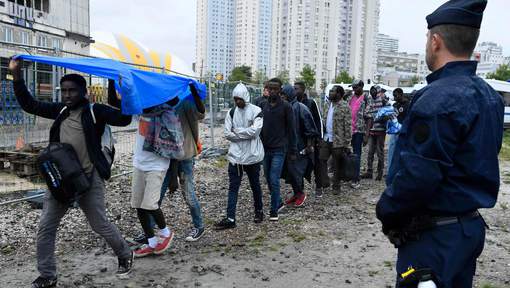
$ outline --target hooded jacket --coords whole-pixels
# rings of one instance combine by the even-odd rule
[[[309,139],[318,137],[319,133],[314,121],[313,117],[310,111],[307,106],[297,100],[295,93],[294,87],[290,85],[285,85],[282,92],[287,96],[288,101],[292,108],[294,115],[294,124],[297,146],[298,151],[300,151],[306,147],[306,140]]]
[[[264,157],[264,148],[261,140],[259,136],[262,130],[263,122],[262,112],[261,108],[250,103],[250,96],[246,86],[240,83],[233,89],[233,96],[244,100],[246,104],[244,108],[234,107],[233,114],[229,111],[225,118],[224,135],[231,143],[228,152],[227,158],[229,162],[235,165],[249,165],[261,162]]]

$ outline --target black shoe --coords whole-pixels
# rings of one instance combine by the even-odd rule
[[[116,273],[117,276],[124,276],[128,275],[131,271],[133,266],[134,258],[134,254],[132,251],[131,254],[128,258],[118,258],[118,269]]]
[[[236,226],[235,220],[231,220],[230,218],[225,218],[215,224],[215,230],[222,230],[229,229],[237,227]]]
[[[134,241],[140,244],[148,244],[148,242],[147,238],[143,232],[141,232],[141,233],[133,238],[133,242]]]
[[[40,276],[32,282],[32,288],[39,288],[56,287],[57,282],[57,278],[56,277],[52,278],[45,278],[41,276]]]
[[[185,241],[190,242],[194,242],[200,239],[203,235],[205,231],[205,228],[192,228],[189,234],[188,235],[185,239]]]
[[[255,211],[254,222],[255,223],[259,223],[263,222],[264,216],[264,215],[263,211]]]
[[[277,221],[279,220],[278,213],[277,211],[273,212],[270,212],[269,222],[270,221]]]

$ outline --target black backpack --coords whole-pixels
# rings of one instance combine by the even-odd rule
[[[86,175],[83,169],[76,153],[72,145],[65,143],[51,142],[46,148],[42,150],[37,159],[37,166],[41,174],[45,180],[49,190],[55,199],[64,204],[71,204],[79,199],[84,193],[90,189],[91,185],[90,179]]]

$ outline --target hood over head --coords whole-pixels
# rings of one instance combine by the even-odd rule
[[[244,103],[249,103],[250,101],[250,96],[249,92],[247,88],[244,84],[240,83],[234,88],[234,89],[232,93],[232,97],[235,97],[243,99],[246,102]]]
[[[282,90],[282,91],[287,97],[288,98],[288,102],[292,102],[297,99],[296,98],[295,91],[293,86],[289,84],[285,84]]]

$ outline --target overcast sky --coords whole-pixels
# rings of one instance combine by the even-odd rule
[[[116,0],[112,1],[90,0],[91,32],[99,31],[121,33],[157,51],[173,53],[191,65],[195,57],[195,44],[196,0],[165,0],[161,1],[127,0]],[[424,53],[426,27],[425,16],[432,12],[437,7],[446,1],[442,0],[428,0],[424,1],[410,0],[381,0],[380,32],[399,38],[401,51]],[[508,16],[509,0],[490,0],[485,12],[481,32],[480,41],[491,41],[496,42],[503,46],[505,56],[510,54],[510,30],[510,17]]]

